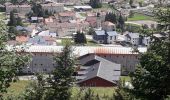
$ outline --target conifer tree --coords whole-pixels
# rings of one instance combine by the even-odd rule
[[[49,92],[51,92],[47,95],[50,95],[45,99],[48,100],[69,100],[71,95],[71,93],[70,88],[71,88],[74,81],[74,78],[72,76],[74,72],[74,59],[72,55],[72,53],[71,46],[67,44],[65,45],[67,46],[65,46],[60,54],[54,57],[54,61],[56,62],[57,66],[56,65],[55,69],[52,74],[53,76],[49,79],[48,83],[49,82],[50,87]]]
[[[163,100],[167,98],[170,93],[170,50],[170,8],[161,8],[157,10],[156,9],[156,13],[155,17],[158,19],[159,23],[164,26],[162,30],[157,30],[160,32],[164,32],[168,33],[168,36],[164,38],[160,38],[152,37],[152,42],[146,53],[142,54],[141,53],[140,61],[139,65],[135,72],[131,74],[132,82],[133,87],[134,85],[134,89],[130,90],[136,97],[137,98],[144,100]]]

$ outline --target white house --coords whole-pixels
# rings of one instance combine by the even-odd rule
[[[125,38],[126,42],[131,43],[133,45],[139,45],[140,44],[140,40],[139,33],[129,33],[125,35]]]
[[[107,43],[111,44],[117,41],[118,37],[118,35],[116,31],[111,31],[107,32]]]
[[[143,37],[142,42],[145,46],[149,46],[149,45],[151,41],[150,37]]]

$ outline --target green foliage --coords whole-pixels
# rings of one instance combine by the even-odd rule
[[[40,6],[42,5],[35,2],[32,2],[32,11],[31,11],[25,15],[30,19],[32,18],[30,17],[41,17],[48,18],[48,17],[53,15],[55,12],[50,11],[46,10],[43,10],[42,6]]]
[[[91,27],[90,26],[88,33],[89,35],[93,35],[95,32],[95,30]]]
[[[118,21],[118,28],[119,28],[123,31],[124,31],[125,23],[125,18],[121,15],[120,14]]]
[[[49,95],[47,99],[48,100],[69,100],[71,95],[71,93],[70,88],[71,88],[74,81],[74,77],[73,79],[72,77],[74,70],[74,59],[72,55],[71,56],[72,51],[71,50],[71,46],[67,45],[63,48],[62,53],[61,53],[55,57],[54,58],[55,61],[57,65],[55,69],[52,74],[53,76],[48,80],[50,87],[51,85],[50,90],[51,91],[47,94]]]
[[[20,17],[15,17],[14,12],[15,14],[15,11],[11,11],[10,14],[10,20],[8,24],[8,26],[22,26],[23,25],[22,20]]]
[[[30,83],[30,87],[29,85],[24,92],[16,99],[20,100],[44,100],[44,97],[43,99],[45,92],[45,80],[43,79],[43,75],[39,74],[35,75],[37,76],[37,82],[35,81]]]
[[[18,0],[10,0],[11,3],[15,5],[16,4],[18,4]]]
[[[170,81],[170,61],[170,38],[156,38],[153,37],[152,36],[153,40],[151,44],[146,53],[141,54],[140,62],[138,67],[137,68],[134,73],[131,74],[132,80],[132,84],[134,87],[135,88],[130,91],[138,98],[144,100],[163,100],[167,98],[170,93],[170,85],[169,87]],[[162,32],[163,31],[164,31],[168,32],[168,36],[170,31],[169,26],[170,28],[170,22],[169,17],[170,15],[169,8],[165,9],[161,10],[163,9],[157,10],[160,11],[156,13],[156,16],[160,23],[164,25]]]
[[[74,42],[77,44],[86,44],[87,42],[86,37],[84,33],[77,32],[76,36],[75,34]]]
[[[7,88],[10,86],[10,82],[12,82],[14,78],[18,74],[20,67],[25,66],[26,63],[29,59],[30,58],[26,55],[24,56],[16,53],[16,50],[11,48],[11,51],[7,50],[6,47],[5,43],[7,40],[7,32],[6,34],[7,30],[6,27],[4,27],[2,22],[0,22],[0,27],[1,25],[0,32],[0,94],[1,92],[0,96],[0,100],[2,97],[2,93],[3,93],[7,92]]]
[[[134,13],[134,16],[129,17],[128,20],[129,21],[133,21],[146,20],[154,20],[154,18],[150,16],[144,15],[145,14]]]
[[[133,33],[137,32],[137,33],[141,31],[142,29],[142,27],[138,25],[132,24],[125,24],[125,30],[130,31],[128,32],[133,32]]]
[[[134,2],[134,0],[129,0],[129,3],[131,7],[132,7],[132,6]]]
[[[108,12],[110,13],[107,13],[105,17],[105,21],[109,21],[116,24],[118,22],[117,17],[118,16],[114,13]]]
[[[130,11],[129,14],[129,18],[135,17],[134,16],[135,13],[132,11]]]
[[[90,0],[90,4],[92,7],[93,8],[101,8],[102,6],[102,2],[101,4],[100,0]]]

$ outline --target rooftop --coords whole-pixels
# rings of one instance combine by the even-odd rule
[[[103,30],[97,30],[95,31],[96,35],[105,35],[105,31]]]
[[[94,57],[90,60],[94,60],[94,59],[98,61],[98,63],[92,64],[90,65],[92,66],[88,66],[89,68],[82,72],[87,72],[83,74],[85,75],[83,75],[85,78],[77,82],[80,83],[87,80],[95,77],[99,77],[113,83],[117,83],[115,82],[118,81],[120,76],[121,65],[119,64],[114,63],[103,58],[95,55],[92,56]]]
[[[112,36],[118,35],[116,31],[111,31],[107,32],[107,35]]]
[[[87,46],[74,46],[72,47],[73,51],[73,55],[74,54],[78,56],[82,56],[90,53],[91,55],[91,53],[98,54],[138,54],[137,52],[133,52],[133,49],[130,47],[107,47],[109,46],[105,47],[101,47],[95,46],[97,47]],[[63,48],[63,46],[48,46],[42,45],[44,46],[38,45],[27,45],[29,46],[24,46],[25,48],[25,52],[35,52],[48,53],[61,52],[61,51]],[[142,53],[147,51],[147,48],[145,47],[140,47],[138,48],[139,52],[141,52]],[[11,49],[13,49],[13,46],[8,46],[9,51]],[[19,52],[20,48],[23,48],[23,46],[18,46],[18,48],[17,46]]]

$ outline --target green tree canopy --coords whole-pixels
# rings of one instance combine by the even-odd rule
[[[139,65],[135,72],[131,74],[132,79],[132,83],[134,87],[135,88],[130,91],[137,97],[135,98],[139,98],[143,100],[163,100],[169,96],[167,95],[170,95],[170,54],[170,39],[169,37],[161,38],[156,38],[152,37],[152,42],[148,49],[146,53],[141,54],[140,61]],[[162,9],[163,8],[156,10],[156,17],[161,24],[164,25],[162,32],[164,32],[168,33],[169,36],[170,34],[170,8],[166,8]]]
[[[0,25],[0,94],[1,92],[0,97],[1,100],[2,98],[2,94],[7,92],[6,89],[10,86],[10,82],[12,82],[14,78],[18,73],[21,67],[25,66],[26,62],[28,62],[29,58],[27,55],[22,55],[17,53],[16,50],[11,48],[10,50],[5,49],[7,48],[7,47],[5,43],[8,39],[7,40],[8,35],[7,31],[6,26],[3,25],[5,25],[1,20]]]
[[[87,42],[85,34],[78,31],[76,35],[75,36],[74,40],[76,44],[83,44],[87,43]]]

